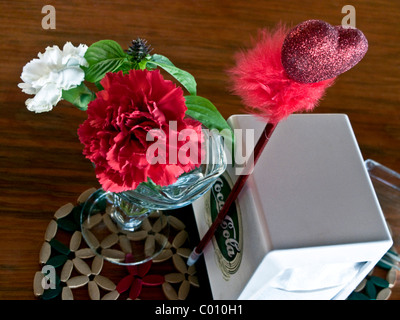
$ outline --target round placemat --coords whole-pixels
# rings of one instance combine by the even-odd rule
[[[41,269],[35,273],[33,283],[33,293],[39,299],[82,300],[86,299],[97,300],[135,299],[184,300],[194,298],[200,294],[200,286],[195,266],[188,267],[186,262],[189,255],[192,250],[185,223],[180,219],[172,214],[168,214],[168,221],[171,227],[169,241],[166,247],[159,255],[149,262],[133,267],[117,265],[104,260],[90,249],[83,238],[80,227],[80,215],[83,204],[90,195],[98,189],[90,188],[78,196],[76,203],[66,203],[57,210],[47,226],[44,236],[44,241],[39,253],[39,264]],[[123,234],[113,233],[108,237],[99,242],[99,246],[118,256],[124,256],[129,257],[131,253]],[[154,223],[151,215],[144,225],[142,232],[144,237],[153,237],[152,227]],[[97,218],[109,221],[107,212],[100,212]]]
[[[207,281],[199,281],[197,267],[206,276],[203,270],[205,266],[198,263],[194,266],[188,267],[186,261],[192,250],[188,230],[189,224],[194,224],[193,219],[187,223],[183,222],[186,212],[170,211],[168,215],[168,221],[171,227],[169,242],[163,251],[155,259],[136,267],[127,267],[115,264],[104,260],[89,248],[82,236],[80,225],[80,216],[83,205],[88,197],[95,192],[97,188],[90,188],[79,195],[75,203],[68,203],[61,206],[55,213],[45,230],[44,241],[39,253],[39,265],[41,269],[35,273],[33,281],[33,293],[38,299],[47,300],[53,299],[66,300],[120,300],[124,299],[159,300],[180,300],[211,299],[210,289]],[[388,300],[391,295],[391,289],[395,286],[399,272],[399,256],[395,249],[391,248],[383,258],[349,296],[348,300]],[[100,248],[108,250],[117,257],[128,257],[131,253],[123,234],[114,233],[99,243]],[[155,221],[150,217],[143,225],[141,236],[153,238]],[[109,221],[108,212],[100,212],[97,218]]]

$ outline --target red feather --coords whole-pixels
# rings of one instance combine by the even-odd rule
[[[333,84],[334,79],[327,80],[315,83],[305,84],[296,82],[288,77],[283,67],[281,60],[281,51],[283,42],[289,30],[284,26],[280,25],[273,31],[265,30],[261,30],[253,48],[237,53],[236,57],[236,66],[228,71],[233,83],[232,89],[233,93],[241,97],[246,108],[246,112],[262,116],[267,122],[276,123],[295,112],[304,111],[311,111],[323,96],[326,89]]]

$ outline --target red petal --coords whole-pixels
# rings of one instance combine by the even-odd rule
[[[121,279],[117,285],[116,289],[120,294],[128,290],[131,285],[134,278],[133,275],[129,275]]]
[[[126,263],[130,263],[135,261],[134,257],[131,253],[127,253],[125,257],[125,261]]]
[[[127,268],[130,274],[133,275],[137,275],[138,273],[137,269],[137,265],[128,265]],[[127,263],[131,263],[135,261],[134,256],[132,254],[128,253],[127,255],[126,253],[125,262]]]
[[[141,291],[142,287],[142,279],[138,278],[134,278],[133,284],[130,291],[129,296],[130,299],[135,300],[139,295]]]
[[[138,275],[137,265],[133,265],[131,266],[127,266],[127,268],[130,274],[133,275]]]
[[[150,269],[152,264],[152,260],[150,260],[145,263],[141,264],[137,266],[137,274],[142,278],[147,274]]]
[[[165,282],[164,276],[160,275],[146,275],[143,279],[143,285],[148,286],[158,286]]]

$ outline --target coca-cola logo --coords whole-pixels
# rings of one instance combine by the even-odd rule
[[[236,272],[239,267],[241,260],[243,244],[242,243],[242,237],[240,209],[236,201],[231,207],[228,213],[216,231],[213,241],[218,261],[225,278],[229,279],[230,275]],[[231,183],[227,175],[221,175],[216,181],[211,190],[210,199],[210,209],[211,219],[214,220],[224,205],[227,198],[231,191]]]

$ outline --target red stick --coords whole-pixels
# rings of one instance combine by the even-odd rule
[[[237,180],[230,193],[224,205],[216,218],[205,235],[203,237],[199,243],[194,249],[188,259],[187,264],[190,266],[194,264],[198,259],[206,246],[211,240],[216,230],[224,219],[228,212],[231,206],[237,198],[242,189],[250,174],[246,175],[240,175]],[[253,163],[253,168],[247,172],[251,173],[259,158],[261,154],[268,142],[272,134],[275,129],[277,124],[273,123],[267,123],[253,151],[254,160]]]

